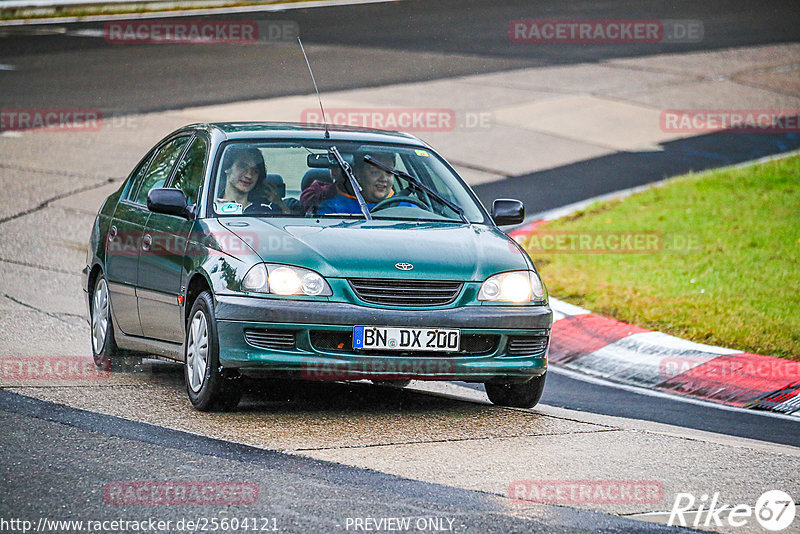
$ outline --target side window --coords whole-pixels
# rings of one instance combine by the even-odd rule
[[[138,189],[131,198],[135,202],[139,204],[146,204],[149,191],[154,188],[164,187],[174,165],[185,145],[190,137],[184,136],[172,140],[165,144],[158,150],[153,158],[141,184]]]
[[[124,194],[124,198],[131,199],[134,193],[137,191],[148,168],[150,160],[152,159],[153,152],[151,151],[142,161],[138,167],[130,175]]]
[[[170,187],[182,190],[186,196],[190,204],[195,204],[204,178],[204,166],[207,150],[207,143],[203,138],[198,136],[193,141],[182,160],[179,162],[173,183]]]

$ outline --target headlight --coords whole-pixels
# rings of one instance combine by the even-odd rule
[[[246,291],[253,292],[268,293],[280,295],[331,296],[333,291],[322,276],[311,270],[293,266],[274,264],[257,264],[248,271],[242,282],[242,288]]]
[[[478,295],[478,300],[485,301],[520,302],[540,301],[545,300],[545,293],[543,285],[537,273],[533,271],[512,271],[494,275],[488,278],[482,285]]]

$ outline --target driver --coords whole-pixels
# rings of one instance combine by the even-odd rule
[[[368,152],[358,151],[354,154],[353,172],[362,188],[361,193],[370,211],[378,203],[394,195],[393,187],[394,177],[381,169],[364,161],[364,157]],[[360,214],[361,210],[358,200],[353,191],[348,179],[341,173],[337,173],[341,176],[336,182],[336,196],[322,202],[317,209],[317,214],[345,213],[350,214]],[[394,168],[395,153],[380,152],[368,153],[373,158],[386,166]],[[402,202],[397,205],[412,205]]]

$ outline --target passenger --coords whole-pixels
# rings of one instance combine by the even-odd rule
[[[394,195],[393,187],[394,177],[381,169],[364,161],[363,157],[369,153],[360,151],[355,153],[355,160],[353,166],[353,171],[362,189],[361,193],[370,211],[378,203]],[[345,176],[336,181],[336,196],[322,201],[317,210],[317,214],[329,214],[334,213],[357,214],[361,213],[361,208],[349,181]],[[389,167],[394,167],[394,161],[395,157],[393,153],[376,152],[369,154],[377,161]],[[399,203],[398,205],[413,205],[408,203]]]
[[[215,202],[217,211],[230,214],[241,213],[252,205],[250,196],[253,191],[261,189],[266,178],[266,168],[262,152],[254,147],[240,147],[233,145],[226,150],[221,166],[222,172],[220,176],[220,196]]]
[[[279,175],[267,175],[265,162],[261,151],[254,147],[242,147],[232,146],[226,151],[222,166],[222,170],[224,177],[221,184],[222,196],[215,201],[217,211],[230,214],[262,214],[291,213],[292,209],[286,202],[294,199],[283,200],[282,193],[285,189],[285,185]]]
[[[300,203],[304,211],[309,215],[315,212],[321,203],[332,198],[339,194],[339,189],[335,184],[342,179],[341,173],[338,168],[328,169],[330,179],[325,178],[315,179],[313,175],[311,183],[307,184],[301,184],[303,190],[300,193]],[[310,170],[305,174],[310,174]]]

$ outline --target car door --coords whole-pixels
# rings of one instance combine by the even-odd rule
[[[151,246],[142,248],[139,261],[138,288],[140,318],[144,337],[177,343],[183,343],[184,329],[181,303],[186,277],[186,271],[193,259],[186,256],[186,248],[194,223],[194,218],[188,221],[185,217],[152,212],[147,223],[143,238]],[[202,134],[198,134],[188,143],[188,147],[177,165],[168,187],[182,190],[191,206],[197,204],[205,172],[208,150],[208,142]]]
[[[146,205],[147,194],[153,187],[162,187],[167,182],[175,163],[182,152],[190,136],[182,135],[168,140],[157,147],[149,161],[146,170],[134,181],[117,206],[110,230],[107,257],[112,259],[109,271],[109,289],[114,313],[120,328],[125,334],[137,336],[143,335],[140,318],[138,290],[138,267],[141,250],[149,246],[143,236],[144,230],[151,213]]]
[[[155,148],[140,163],[131,176],[114,212],[106,239],[105,269],[109,291],[112,314],[120,330],[127,335],[140,336],[142,332],[139,319],[138,306],[135,289],[138,273],[138,261],[141,238],[149,212],[146,208],[133,202],[132,197],[140,187],[155,153]]]

